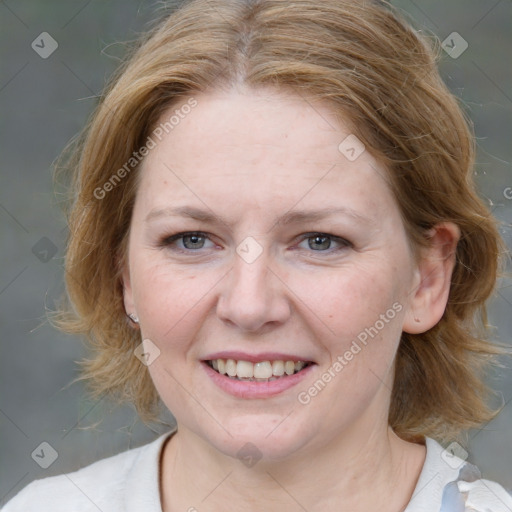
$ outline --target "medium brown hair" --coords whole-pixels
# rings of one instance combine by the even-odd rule
[[[69,219],[70,232],[65,271],[68,298],[55,317],[55,324],[70,333],[84,334],[94,355],[81,362],[82,374],[94,396],[109,394],[134,403],[144,421],[157,419],[159,398],[146,367],[132,354],[140,340],[140,335],[126,320],[121,279],[140,162],[128,163],[138,149],[145,146],[162,113],[194,95],[243,83],[250,88],[271,87],[328,103],[386,169],[414,254],[429,243],[425,233],[439,222],[452,221],[461,229],[448,302],[443,317],[435,327],[421,334],[403,333],[397,354],[389,418],[390,426],[404,439],[415,440],[427,435],[444,441],[492,419],[498,412],[489,405],[490,390],[484,381],[485,373],[505,349],[485,340],[486,301],[492,294],[505,250],[494,219],[477,194],[473,181],[474,135],[461,107],[442,81],[436,67],[441,48],[435,36],[422,36],[386,2],[337,0],[207,0],[193,0],[168,14],[138,41],[106,89],[83,134],[70,146],[71,156],[62,167],[72,173]]]

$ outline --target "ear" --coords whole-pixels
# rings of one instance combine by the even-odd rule
[[[425,332],[436,325],[443,316],[449,296],[452,275],[456,259],[456,249],[460,236],[460,229],[456,224],[449,222],[438,224],[428,232],[430,244],[428,248],[423,249],[417,269],[408,309],[404,319],[403,331],[412,334],[417,334]]]

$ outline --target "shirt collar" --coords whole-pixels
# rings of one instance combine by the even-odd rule
[[[480,478],[480,473],[476,467],[455,455],[452,450],[445,449],[434,439],[426,437],[425,442],[427,451],[424,464],[410,501],[404,512],[441,512],[447,509],[443,508],[443,497],[446,503],[446,487],[463,477],[473,479]],[[455,511],[466,509],[457,507],[448,509]],[[459,495],[458,490],[454,488],[455,494]],[[453,497],[458,500],[458,496]],[[457,506],[461,505],[457,501]]]

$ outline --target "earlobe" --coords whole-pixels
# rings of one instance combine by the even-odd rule
[[[422,256],[417,269],[414,286],[409,303],[409,307],[404,320],[403,331],[412,334],[417,334],[425,332],[435,326],[443,316],[449,296],[452,275],[456,260],[456,249],[460,236],[460,229],[456,224],[449,222],[438,224],[428,232],[430,246],[422,251]]]

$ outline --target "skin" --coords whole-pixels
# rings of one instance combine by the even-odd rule
[[[131,224],[127,263],[123,274],[125,310],[140,317],[141,339],[151,339],[161,353],[147,368],[163,401],[176,418],[179,429],[163,449],[161,480],[162,504],[164,512],[183,510],[216,511],[229,510],[402,511],[410,499],[425,459],[425,446],[402,441],[389,427],[387,421],[393,377],[394,359],[402,331],[420,333],[437,324],[446,307],[459,229],[447,222],[432,230],[431,246],[417,265],[412,255],[398,207],[385,178],[385,171],[367,150],[351,162],[337,148],[351,131],[323,104],[269,89],[253,90],[241,88],[195,95],[198,105],[153,148],[143,163]],[[250,353],[270,351],[298,354],[318,364],[300,384],[274,397],[259,399],[234,398],[214,385],[203,369],[201,359],[219,350],[238,350]],[[359,334],[372,325],[396,303],[403,307],[325,387],[304,406],[296,397],[318,380],[349,347]],[[341,213],[321,220],[285,225],[276,222],[285,212],[330,207],[350,208],[367,219],[363,221]],[[227,221],[212,223],[161,214],[147,218],[151,212],[184,205],[199,207]],[[249,235],[261,245],[262,254],[250,264],[237,254],[236,247]],[[255,446],[261,459],[250,468],[236,454],[247,442]],[[186,231],[202,231],[209,237],[198,241],[180,239],[169,245],[161,243],[167,236]],[[327,233],[349,241],[316,242],[310,233]],[[166,121],[175,106],[161,118]]]

